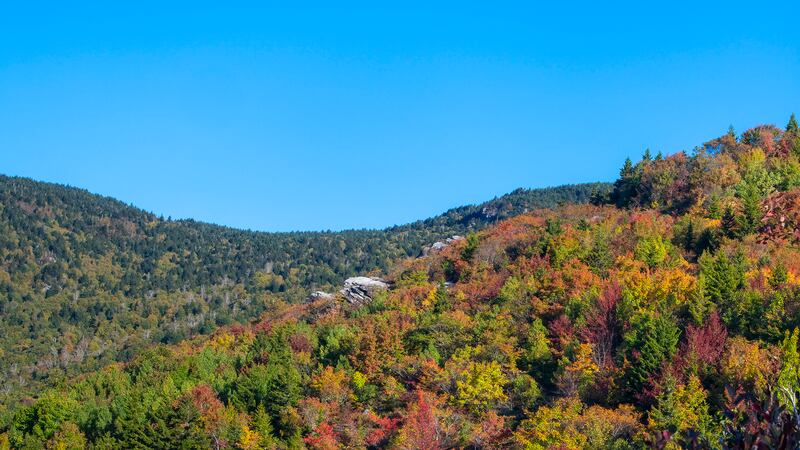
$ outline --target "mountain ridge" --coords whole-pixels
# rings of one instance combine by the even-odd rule
[[[52,384],[62,378],[120,359],[126,359],[151,343],[177,342],[191,336],[208,333],[219,325],[254,319],[278,302],[298,302],[314,289],[334,289],[347,277],[376,271],[385,272],[394,261],[419,254],[422,247],[449,236],[483,228],[496,219],[479,214],[484,205],[492,205],[505,217],[529,208],[551,206],[560,201],[587,201],[594,189],[608,190],[611,185],[599,183],[538,190],[517,190],[508,202],[504,196],[483,204],[454,208],[436,218],[381,230],[350,230],[338,232],[268,232],[250,231],[190,220],[163,220],[156,215],[113,198],[92,193],[87,190],[20,177],[0,176],[0,326],[7,331],[0,339],[6,357],[0,363],[0,372],[9,380],[8,395],[13,397],[23,383],[33,383],[30,387]]]
[[[341,233],[357,231],[386,231],[407,228],[420,224],[437,221],[462,211],[486,208],[514,197],[523,199],[526,194],[552,191],[556,193],[570,189],[574,191],[579,203],[589,200],[584,191],[591,193],[595,188],[600,194],[610,190],[613,183],[600,181],[569,183],[543,187],[525,188],[521,187],[509,192],[485,201],[467,204],[450,208],[439,214],[427,218],[414,220],[409,222],[381,227],[355,227],[336,230],[326,229],[312,230],[289,230],[275,231],[233,226],[188,217],[184,218],[166,219],[164,214],[156,213],[133,203],[129,203],[112,196],[92,191],[88,189],[66,183],[38,180],[31,177],[4,174],[0,173],[0,180],[4,183],[16,181],[55,188],[71,190],[96,199],[116,203],[119,207],[128,208],[156,219],[173,222],[185,222],[256,234],[292,234],[315,233]],[[562,193],[566,197],[559,201],[566,202],[571,199]]]

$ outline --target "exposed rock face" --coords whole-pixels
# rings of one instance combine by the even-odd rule
[[[358,277],[349,278],[344,282],[344,286],[340,292],[348,303],[355,305],[360,305],[371,301],[377,292],[388,289],[389,285],[384,281],[378,278],[366,277],[360,276]]]
[[[334,295],[321,291],[315,291],[310,294],[306,299],[306,303],[311,303],[320,300],[332,300],[334,297]]]
[[[498,213],[497,208],[493,206],[486,206],[482,208],[481,213],[488,219],[494,218]]]
[[[438,241],[434,243],[428,247],[423,247],[422,254],[424,257],[431,253],[437,253],[450,245],[454,242],[465,238],[455,235],[449,238],[444,241]]]
[[[431,250],[434,251],[438,251],[443,249],[447,247],[447,244],[443,242],[439,241],[440,242],[435,242],[435,243],[431,245]]]

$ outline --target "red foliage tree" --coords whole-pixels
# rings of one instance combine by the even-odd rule
[[[368,418],[375,426],[366,437],[366,443],[371,446],[378,446],[386,443],[388,439],[397,429],[401,420],[396,418],[381,417],[370,411]]]
[[[622,289],[618,281],[614,280],[605,286],[597,300],[594,308],[586,315],[586,325],[581,334],[585,340],[593,344],[595,363],[602,369],[607,369],[613,367],[613,349],[617,344],[619,336],[619,326],[616,314],[616,306],[622,295]]]
[[[765,214],[762,220],[761,235],[762,240],[768,240],[794,244],[800,242],[800,189],[796,189],[791,191],[774,194],[764,201],[764,206]]]
[[[218,398],[215,391],[208,384],[202,384],[197,386],[186,395],[186,399],[195,407],[200,414],[200,419],[203,425],[204,430],[211,438],[214,444],[215,448],[223,448],[227,446],[227,442],[221,437],[221,430],[224,425],[225,417],[225,408],[222,402]]]
[[[572,324],[567,316],[563,314],[551,322],[548,327],[553,337],[553,341],[557,344],[555,351],[562,352],[576,336],[573,324]]]
[[[715,310],[701,327],[696,327],[691,325],[686,328],[686,340],[681,352],[681,357],[709,366],[716,365],[722,356],[727,338],[727,331],[718,314]]]
[[[339,448],[338,443],[338,437],[332,426],[327,422],[321,422],[314,430],[311,435],[304,438],[304,441],[310,448],[318,450],[335,450]]]
[[[435,450],[444,448],[444,437],[435,413],[435,405],[428,399],[426,394],[420,390],[416,390],[416,400],[410,407],[401,432],[401,442],[399,447],[405,449],[424,449]]]
[[[671,379],[682,383],[687,381],[689,373],[696,373],[703,375],[707,368],[715,366],[719,363],[724,353],[727,340],[727,331],[717,312],[713,312],[702,326],[698,327],[691,325],[686,328],[686,339],[673,359],[665,361],[660,371],[653,375],[647,382],[642,393],[641,400],[648,403],[653,401],[661,392],[667,379]]]

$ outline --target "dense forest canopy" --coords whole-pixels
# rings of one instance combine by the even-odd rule
[[[455,234],[464,234],[527,210],[573,202],[587,202],[592,192],[607,192],[611,186],[600,183],[531,190],[520,190],[480,205],[457,208],[435,218],[384,230],[356,230],[337,232],[266,233],[245,231],[186,220],[167,220],[117,201],[78,189],[21,178],[0,176],[0,403],[10,404],[64,378],[117,361],[124,361],[153,343],[175,343],[191,336],[208,333],[220,326],[255,319],[278,303],[300,301],[313,289],[334,289],[348,276],[388,270],[393,261],[419,254],[422,247]]]
[[[390,288],[372,292],[369,301],[353,303],[337,296],[298,302],[273,301],[252,323],[229,325],[175,345],[161,344],[136,353],[129,362],[112,364],[44,391],[4,411],[0,444],[13,448],[160,448],[321,449],[356,448],[439,449],[450,448],[597,449],[676,448],[791,449],[800,446],[800,351],[800,132],[793,115],[786,127],[760,126],[738,135],[733,130],[688,152],[646,154],[637,162],[626,160],[611,191],[596,190],[589,205],[572,203],[509,217],[417,257],[418,250],[387,254],[386,258],[412,256],[386,268]],[[179,254],[177,246],[158,254],[159,243],[172,239],[166,230],[191,224],[154,221],[159,234],[145,230],[154,217],[134,229],[153,240],[129,258],[160,256],[151,269],[133,274],[166,284],[182,260],[203,261],[195,252]],[[236,264],[217,263],[226,283],[208,282],[207,297],[221,296],[233,305],[255,292],[247,280],[234,277]],[[94,285],[110,292],[126,272],[115,267],[113,257],[105,269],[91,264]],[[132,306],[176,304],[143,291]],[[296,246],[307,245],[328,235],[300,234]],[[181,284],[158,286],[159,292],[195,292]],[[229,252],[221,237],[203,241],[216,251]],[[65,249],[94,241],[85,234],[64,243]],[[287,292],[308,279],[294,280],[290,269],[284,278]],[[208,275],[206,268],[187,269],[198,282]],[[47,329],[47,313],[28,322]],[[388,231],[413,233],[421,224]],[[115,321],[87,315],[104,326]],[[229,237],[232,230],[217,229],[220,236]],[[159,261],[168,251],[180,256]],[[121,231],[110,226],[108,236]]]

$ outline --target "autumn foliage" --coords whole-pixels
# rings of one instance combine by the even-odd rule
[[[276,305],[250,325],[219,328],[211,337],[181,346],[156,346],[129,361],[72,381],[6,414],[0,444],[16,448],[82,443],[100,448],[143,447],[169,448],[179,442],[186,448],[383,448],[416,449],[477,448],[571,449],[696,448],[795,448],[798,440],[800,289],[800,254],[797,231],[800,214],[800,165],[795,130],[764,126],[709,141],[692,154],[646,155],[638,162],[626,161],[611,196],[597,195],[594,205],[566,205],[513,217],[420,257],[398,262],[386,275],[393,287],[357,307],[337,298]]]

